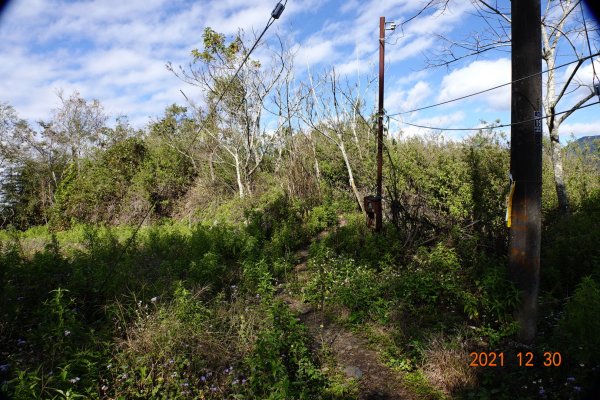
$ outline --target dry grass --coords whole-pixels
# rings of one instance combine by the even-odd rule
[[[220,304],[205,310],[207,315],[200,320],[190,321],[179,315],[174,305],[169,305],[165,307],[157,307],[153,304],[138,304],[136,312],[137,318],[125,328],[125,336],[119,346],[122,352],[134,357],[141,355],[155,355],[159,358],[169,358],[182,353],[187,354],[192,357],[204,360],[208,366],[218,366],[227,365],[233,361],[249,353],[256,339],[260,317],[254,309],[238,301],[226,305]],[[201,295],[202,289],[194,294],[196,302]]]
[[[456,391],[473,385],[476,378],[474,368],[469,367],[469,354],[468,345],[464,337],[459,335],[450,338],[442,334],[435,334],[430,339],[425,351],[425,358],[422,368],[425,375],[430,383],[441,390],[446,394],[450,394]]]

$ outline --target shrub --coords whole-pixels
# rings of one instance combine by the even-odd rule
[[[597,315],[600,315],[600,285],[595,281],[589,277],[584,277],[575,291],[574,295],[566,307],[566,314],[560,322],[557,332],[557,338],[559,339],[561,346],[567,347],[572,355],[576,356],[579,361],[585,363],[592,361],[596,362],[600,361],[600,337],[597,332],[600,332],[600,320]]]
[[[582,277],[591,275],[600,281],[600,234],[600,213],[596,210],[600,195],[588,205],[584,203],[584,207],[567,218],[555,218],[546,228],[542,235],[543,241],[541,260],[544,269],[541,275],[542,287],[558,296],[570,296]]]
[[[396,289],[398,297],[405,299],[416,305],[443,305],[451,310],[456,304],[461,294],[460,264],[455,252],[441,244],[437,244],[434,248],[430,249],[424,247],[420,248],[412,263],[406,269],[401,271],[401,276],[398,280]]]
[[[313,236],[324,230],[329,227],[334,226],[337,222],[337,215],[334,209],[326,205],[321,205],[313,208],[309,213],[307,221],[307,228],[310,235]]]
[[[282,399],[295,398],[299,399],[322,398],[326,390],[326,381],[311,357],[305,329],[284,304],[276,301],[268,310],[267,319],[267,325],[259,334],[253,351],[244,361],[245,367],[249,374],[248,385],[243,392],[250,398],[273,399]]]
[[[385,319],[388,311],[388,301],[383,298],[386,276],[365,265],[359,265],[352,259],[345,256],[336,256],[326,249],[319,251],[318,256],[311,259],[308,266],[314,271],[313,277],[303,289],[305,298],[321,307],[327,305],[340,305],[346,307],[350,312],[350,322],[360,322],[368,318],[379,319]]]
[[[123,320],[119,322],[125,327],[125,336],[106,368],[101,389],[101,395],[116,398],[196,398],[217,399],[232,393],[231,387],[232,375],[227,372],[234,359],[239,357],[238,348],[226,345],[235,339],[237,309],[225,307],[217,302],[211,304],[202,300],[203,290],[193,292],[185,288],[182,283],[178,283],[171,301],[164,302],[156,299],[146,302],[140,301],[135,306],[135,318],[130,322]]]
[[[103,152],[98,154],[96,159],[87,159],[78,166],[73,162],[66,170],[65,175],[55,193],[55,205],[53,211],[54,222],[60,225],[68,225],[72,219],[81,222],[111,222],[119,213],[123,205],[122,201],[127,192],[132,181],[147,156],[147,147],[139,138],[129,138],[114,144]]]

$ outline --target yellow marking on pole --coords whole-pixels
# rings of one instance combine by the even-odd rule
[[[512,202],[515,189],[515,181],[512,181],[510,187],[509,196],[508,194],[507,202],[507,206],[506,217],[507,227],[510,228],[512,224]]]

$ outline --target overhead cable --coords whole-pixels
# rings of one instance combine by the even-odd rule
[[[594,91],[600,100],[600,80],[597,76],[593,58],[592,60],[592,67],[593,73],[592,84],[594,87]],[[580,1],[580,6],[584,25],[584,29],[588,48],[588,50],[591,57],[591,46],[588,33],[584,10],[583,5]]]
[[[428,126],[418,124],[404,121],[394,117],[390,115],[386,116],[391,119],[406,125],[420,128],[433,130],[438,131],[478,131],[484,129],[494,129],[514,126],[533,121],[549,118],[551,117],[551,115],[547,115],[540,117],[530,119],[508,124],[504,124],[475,128],[444,128]],[[598,102],[591,103],[577,107],[575,110],[571,109],[559,112],[554,113],[553,116],[555,116],[567,113],[573,111],[589,107],[600,103],[600,101],[596,101]]]
[[[576,63],[581,62],[594,57],[600,55],[600,52],[584,57],[579,58],[570,62],[559,65],[541,72],[522,77],[513,81],[509,82],[476,92],[441,102],[422,107],[416,108],[411,110],[399,112],[388,114],[389,117],[394,116],[412,113],[418,111],[436,107],[454,102],[478,95],[484,93],[495,90],[532,77],[557,69]]]
[[[204,120],[202,125],[199,128],[197,133],[189,146],[190,147],[194,144],[200,133],[208,123],[210,114],[215,110],[216,110],[219,104],[225,95],[229,90],[232,84],[252,53],[255,49],[264,35],[271,26],[280,16],[287,4],[287,0],[285,0],[282,5],[280,0],[273,10],[269,19],[265,27],[250,49],[246,54],[244,58],[232,77],[229,80],[226,86],[218,98],[214,106]]]
[[[282,5],[280,0],[273,10],[266,26],[254,44],[248,52],[232,78],[231,78],[215,104],[215,110],[225,94],[229,89],[232,83],[249,57],[260,41],[262,37],[275,20],[279,18],[285,7],[287,0]],[[117,256],[109,273],[105,278],[100,287],[103,288],[107,282],[109,277],[114,271],[123,255],[127,252],[129,247],[133,242],[143,224],[162,196],[164,191],[167,186],[164,186],[161,190],[156,200],[151,203],[149,208],[147,209],[132,235],[127,241]],[[208,120],[209,113],[198,131],[199,134],[206,124]],[[191,148],[198,136],[198,134],[194,136],[192,143],[188,146]]]

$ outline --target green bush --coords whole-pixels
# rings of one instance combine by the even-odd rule
[[[334,209],[329,206],[325,205],[321,205],[313,208],[309,213],[307,223],[307,228],[310,235],[313,236],[324,230],[329,227],[334,226],[337,222],[337,215]]]
[[[350,322],[361,322],[367,319],[384,320],[387,316],[389,302],[384,296],[385,281],[388,277],[374,269],[364,265],[359,265],[352,259],[345,256],[335,256],[328,248],[323,248],[314,252],[315,256],[310,259],[309,267],[313,272],[313,277],[303,289],[304,295],[307,300],[316,304],[320,307],[327,305],[340,305],[347,308],[350,312]]]
[[[405,299],[416,305],[442,305],[446,308],[452,309],[456,306],[461,294],[460,262],[453,249],[450,249],[439,243],[434,248],[430,249],[424,247],[420,248],[414,260],[406,269],[401,271],[401,277],[398,279],[396,289],[398,297]]]
[[[116,143],[97,155],[97,159],[88,159],[77,165],[73,163],[69,165],[63,178],[55,193],[55,204],[53,210],[54,222],[59,225],[68,225],[71,220],[90,223],[101,222],[111,222],[118,216],[124,204],[122,202],[134,177],[138,172],[147,155],[148,149],[142,140],[134,138],[129,138]]]
[[[259,334],[253,352],[244,360],[245,368],[249,372],[248,383],[243,392],[248,398],[257,399],[296,399],[327,398],[326,392],[326,380],[322,375],[318,367],[312,359],[305,328],[300,324],[284,303],[276,302],[268,308],[267,325]]]
[[[600,281],[600,234],[600,212],[598,212],[597,206],[600,196],[598,196],[568,218],[560,217],[554,219],[551,223],[547,224],[542,236],[542,243],[541,262],[544,267],[541,276],[542,288],[560,297],[571,295],[582,277],[590,275]]]
[[[237,330],[236,321],[236,310],[225,307],[219,302],[203,302],[203,290],[191,292],[181,282],[176,285],[172,300],[165,301],[155,298],[147,302],[139,301],[133,305],[135,318],[131,321],[118,319],[126,335],[126,340],[122,341],[106,365],[99,391],[102,397],[139,399],[148,398],[194,398],[217,399],[236,392],[231,388],[232,376],[225,371],[239,354],[234,346],[223,346],[224,342],[232,339],[229,333]],[[117,303],[115,315],[122,315],[124,305]]]
[[[600,332],[600,320],[597,315],[600,315],[600,285],[590,277],[584,277],[577,287],[573,296],[566,307],[566,312],[559,324],[557,335],[561,347],[569,349],[569,353],[577,358],[578,361],[584,363],[600,361],[600,337],[597,332]]]

